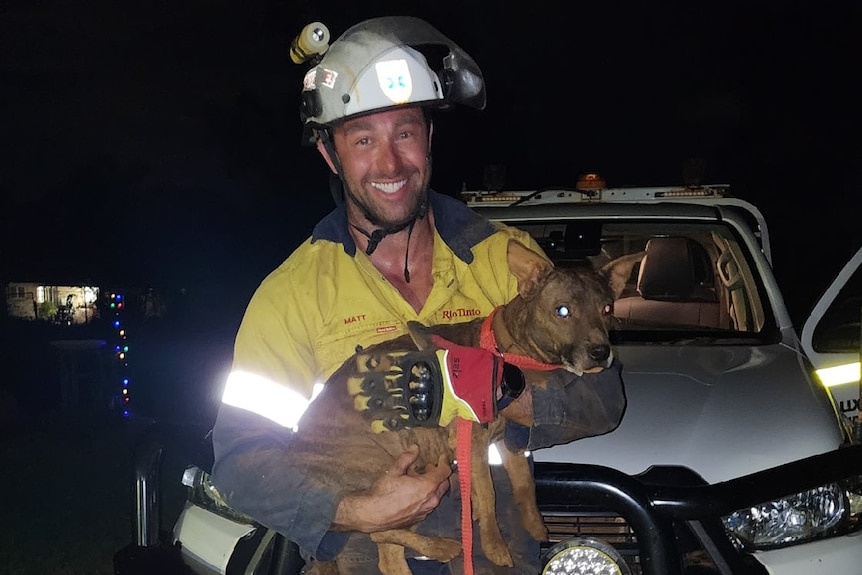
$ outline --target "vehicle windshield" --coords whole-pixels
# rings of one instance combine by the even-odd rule
[[[695,223],[581,219],[565,221],[509,221],[505,223],[528,231],[558,266],[587,265],[597,269],[624,255],[643,252],[644,256],[633,269],[623,292],[614,305],[615,324],[612,336],[615,343],[636,342],[710,344],[749,344],[773,341],[777,334],[759,274],[752,270],[746,248],[728,226],[712,223]]]

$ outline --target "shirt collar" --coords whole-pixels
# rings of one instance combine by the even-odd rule
[[[496,228],[487,220],[476,213],[459,200],[429,190],[429,202],[434,214],[436,231],[457,257],[468,264],[473,261],[472,247],[493,234]],[[350,233],[345,208],[343,204],[336,208],[321,220],[314,228],[311,239],[312,243],[321,240],[342,244],[346,254],[354,258],[356,251],[356,245]]]

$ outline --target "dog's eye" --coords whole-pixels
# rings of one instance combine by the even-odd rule
[[[604,306],[603,310],[603,314],[606,315],[610,315],[613,313],[614,307],[613,303],[609,303]]]
[[[556,315],[561,318],[566,318],[570,317],[571,313],[569,307],[565,305],[561,305],[556,308]]]

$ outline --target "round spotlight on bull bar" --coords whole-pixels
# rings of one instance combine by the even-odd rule
[[[620,554],[610,545],[602,541],[591,538],[580,538],[562,541],[552,547],[543,554],[543,564],[542,575],[631,575],[631,571]]]

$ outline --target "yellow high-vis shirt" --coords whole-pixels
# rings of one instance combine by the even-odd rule
[[[507,266],[507,246],[511,237],[541,253],[535,241],[522,230],[491,224],[457,200],[431,192],[429,200],[434,213],[436,230],[432,265],[433,287],[423,309],[418,313],[354,245],[343,208],[334,211],[316,226],[312,236],[262,282],[248,305],[236,339],[233,366],[222,401],[269,417],[288,427],[294,426],[312,395],[314,384],[323,382],[360,346],[365,347],[406,334],[406,321],[413,320],[428,325],[460,323],[489,315],[496,306],[509,302],[517,293],[517,283]]]

